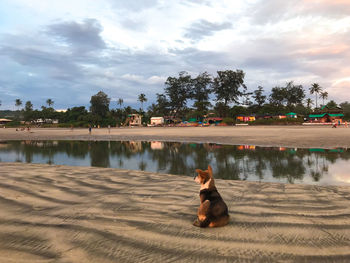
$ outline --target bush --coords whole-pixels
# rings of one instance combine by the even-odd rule
[[[225,117],[222,122],[228,125],[234,125],[235,124],[235,120],[234,119],[229,117]]]
[[[20,123],[20,121],[11,121],[13,122],[9,122],[1,126],[1,127],[5,126],[6,127],[23,127],[27,125],[25,125]]]

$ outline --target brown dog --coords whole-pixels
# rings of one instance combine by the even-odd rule
[[[225,203],[215,187],[213,175],[211,166],[209,165],[207,170],[203,171],[199,169],[195,169],[198,174],[194,179],[197,183],[201,184],[200,193],[200,206],[198,210],[197,217],[193,224],[194,225],[200,227],[217,227],[226,225],[229,221],[229,217],[227,205]]]

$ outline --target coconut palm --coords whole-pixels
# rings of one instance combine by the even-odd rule
[[[316,100],[316,108],[318,107],[317,100],[318,94],[322,91],[322,87],[317,83],[313,83],[309,89],[310,93],[311,94],[315,94]]]
[[[146,95],[142,93],[138,96],[138,101],[142,102],[141,103],[141,108],[143,112],[143,103],[147,101]]]
[[[118,105],[120,106],[120,110],[123,103],[123,99],[121,98],[119,98],[117,104],[118,102]]]
[[[312,99],[308,98],[306,100],[307,107],[310,111],[311,109],[311,105],[313,105],[313,103]]]
[[[54,101],[52,99],[48,99],[47,98],[46,103],[49,107],[54,104]]]
[[[325,104],[324,100],[327,99],[328,99],[328,92],[325,91],[320,93],[320,98],[324,99],[323,100],[323,105],[325,105]]]
[[[20,99],[16,99],[15,101],[15,105],[18,109],[19,111],[19,107],[22,105],[22,101]]]

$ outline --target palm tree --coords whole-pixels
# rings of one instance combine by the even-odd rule
[[[316,108],[318,107],[317,100],[318,95],[322,90],[321,86],[319,84],[315,83],[313,83],[309,89],[310,90],[310,94],[315,94],[316,98]]]
[[[117,104],[118,102],[118,105],[120,106],[120,110],[123,103],[123,99],[121,98],[119,98]]]
[[[2,103],[1,99],[0,102],[0,108],[2,104]]]
[[[52,99],[48,99],[47,98],[46,103],[49,107],[54,104],[54,101]]]
[[[325,105],[324,100],[327,99],[328,99],[328,92],[324,91],[325,92],[321,92],[320,95],[320,96],[323,100],[323,107]]]
[[[138,96],[138,101],[142,102],[141,103],[141,108],[143,112],[143,103],[147,101],[146,95],[142,93]]]
[[[15,106],[18,107],[18,109],[19,111],[19,108],[22,104],[22,101],[20,99],[16,99],[15,102]]]
[[[307,107],[310,111],[311,109],[311,105],[313,105],[313,101],[309,98],[308,97],[306,101]]]

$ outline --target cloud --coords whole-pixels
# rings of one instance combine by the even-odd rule
[[[106,44],[100,35],[103,29],[100,23],[95,19],[86,19],[81,23],[75,22],[75,21],[56,23],[48,26],[48,33],[56,37],[59,41],[64,43],[71,47],[75,52],[86,52],[100,50],[106,48]]]
[[[166,77],[158,76],[152,76],[148,78],[145,78],[144,76],[132,74],[127,73],[120,77],[122,78],[122,79],[142,84],[148,84],[152,85],[157,84],[164,84],[166,80]]]
[[[217,23],[213,23],[203,19],[200,20],[193,23],[187,28],[186,29],[184,36],[186,38],[191,39],[195,41],[198,41],[202,39],[207,36],[211,36],[215,34],[215,32],[216,32],[232,28],[232,23],[228,22]]]
[[[7,4],[22,3],[20,13],[13,13],[14,7],[7,9],[0,2],[0,8],[6,16],[6,25],[0,25],[0,88],[4,108],[7,102],[12,108],[14,99],[31,100],[35,105],[42,106],[50,96],[55,102],[55,107],[62,108],[88,104],[91,96],[101,90],[105,91],[111,98],[122,98],[132,106],[138,107],[137,96],[142,90],[147,96],[149,104],[155,101],[155,94],[163,91],[165,79],[169,76],[176,76],[181,71],[186,71],[193,75],[206,71],[215,76],[217,70],[242,69],[246,74],[246,81],[249,89],[254,90],[259,85],[264,86],[267,93],[275,85],[284,85],[286,81],[294,80],[308,87],[311,83],[316,82],[327,89],[331,97],[340,101],[349,98],[348,81],[336,82],[350,76],[348,62],[350,58],[350,18],[345,15],[350,13],[348,0],[293,0],[287,1],[273,0],[265,1],[259,0],[249,1],[208,1],[184,0],[178,1],[148,0],[127,1],[101,0],[104,4],[90,0],[77,0],[72,7],[67,0],[58,1],[54,13],[48,9],[51,5],[38,0],[24,5],[25,0],[14,0]],[[12,17],[22,17],[21,23],[13,23]],[[39,9],[44,16],[38,16]],[[87,1],[88,5],[81,5]]]
[[[332,1],[326,0],[287,0],[289,1],[271,0],[267,1],[263,0],[259,0],[259,1],[251,5],[247,13],[255,23],[260,24],[272,23],[276,23],[290,19],[293,19],[297,17],[319,17],[336,18],[347,17],[350,12],[350,2],[346,0],[336,0]]]
[[[120,0],[110,0],[111,3],[113,7],[119,10],[126,10],[134,12],[138,12],[144,9],[146,9],[154,7],[158,4],[158,0],[134,0],[130,1]]]

